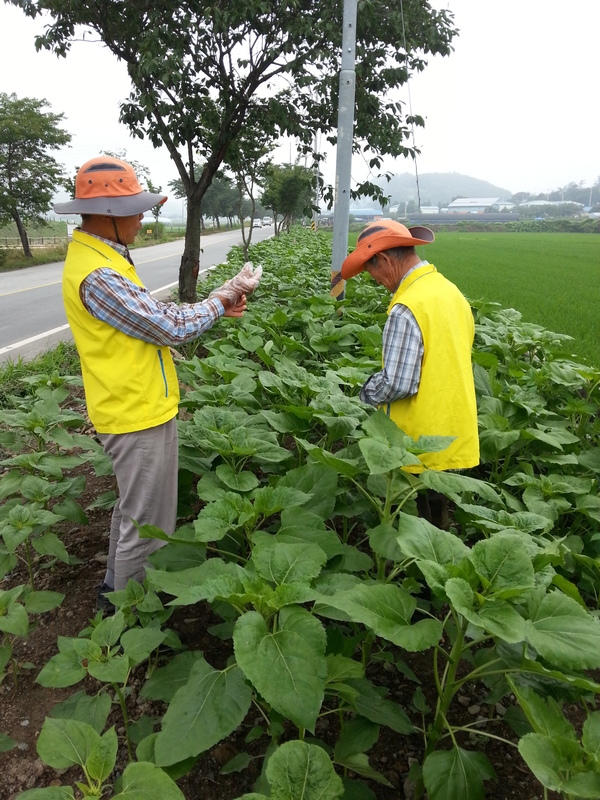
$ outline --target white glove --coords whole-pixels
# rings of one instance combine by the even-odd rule
[[[237,303],[241,296],[253,293],[258,285],[262,276],[262,265],[253,270],[252,262],[246,262],[240,272],[221,286],[210,293],[209,298],[217,296],[226,298],[233,304]]]

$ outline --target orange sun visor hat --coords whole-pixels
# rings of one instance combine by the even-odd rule
[[[134,216],[149,210],[155,206],[166,202],[168,197],[143,190],[131,165],[119,159],[107,156],[100,156],[87,161],[77,172],[75,183],[75,199],[68,202],[55,204],[54,211],[58,214],[87,214],[120,217]]]
[[[382,251],[398,247],[408,247],[421,244],[427,244],[434,241],[434,233],[428,227],[416,226],[409,228],[393,220],[382,220],[369,224],[359,235],[356,248],[344,261],[341,268],[341,277],[346,280],[355,276],[363,271],[365,263],[378,253]]]

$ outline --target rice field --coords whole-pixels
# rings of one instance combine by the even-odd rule
[[[503,307],[512,307],[520,312],[524,321],[535,323],[555,332],[568,334],[574,338],[570,350],[577,357],[586,359],[596,367],[600,367],[600,236],[593,234],[533,233],[493,233],[439,232],[433,244],[419,248],[421,254],[436,266],[438,270],[455,283],[470,300],[496,301]],[[350,241],[353,248],[357,235],[351,235]]]

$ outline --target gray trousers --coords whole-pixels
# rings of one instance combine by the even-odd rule
[[[99,434],[106,454],[110,456],[117,481],[119,496],[112,515],[107,571],[107,577],[114,573],[114,590],[124,589],[129,579],[143,582],[148,555],[164,545],[162,541],[155,539],[140,539],[132,520],[141,525],[148,524],[159,527],[169,535],[175,531],[177,503],[178,443],[176,422],[175,417],[163,425],[135,432],[123,434]]]

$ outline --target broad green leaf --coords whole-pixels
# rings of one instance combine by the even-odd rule
[[[61,703],[54,706],[49,715],[55,718],[72,719],[87,723],[99,733],[103,732],[111,707],[111,698],[108,692],[89,697],[84,691],[79,691]]]
[[[483,781],[492,779],[496,777],[496,773],[484,753],[468,751],[456,746],[448,751],[436,751],[427,757],[423,765],[423,779],[430,800],[484,800],[485,796]]]
[[[182,687],[188,682],[192,668],[197,661],[203,658],[201,651],[188,651],[175,655],[165,666],[154,671],[141,690],[140,696],[155,700],[161,700],[167,703],[171,702],[177,690]]]
[[[385,442],[368,438],[359,440],[359,447],[371,474],[377,474],[386,473],[404,466],[415,465],[421,465],[422,462],[403,447],[398,447],[390,446]]]
[[[550,663],[566,670],[581,669],[597,669],[600,665],[600,623],[583,609],[576,601],[557,591],[553,591],[545,596],[526,624],[526,638],[542,657]]]
[[[137,628],[129,630],[122,634],[120,641],[124,654],[129,660],[131,666],[135,666],[146,660],[155,649],[161,644],[165,637],[166,632],[153,628]]]
[[[281,511],[281,526],[276,535],[277,540],[283,542],[317,544],[326,554],[328,559],[343,552],[342,543],[335,532],[326,528],[322,518],[302,508]]]
[[[470,552],[469,548],[456,536],[446,531],[442,531],[428,522],[424,519],[401,512],[399,516],[398,536],[397,541],[402,551],[407,557],[436,562],[444,566],[451,564],[459,564]]]
[[[576,742],[557,738],[551,739],[543,734],[535,733],[529,733],[522,737],[518,743],[519,752],[528,766],[543,786],[554,791],[562,792],[567,779],[572,773],[573,764],[583,760],[584,751]],[[589,797],[597,797],[596,794]]]
[[[499,597],[506,598],[518,596],[523,590],[534,588],[534,572],[532,563],[526,548],[519,536],[511,534],[497,534],[488,539],[479,541],[473,547],[469,557],[482,581],[487,594],[493,594]]]
[[[342,781],[336,773],[327,754],[321,747],[298,741],[289,741],[279,747],[269,759],[266,770],[267,778],[272,788],[270,800],[334,800],[342,795],[344,791]]]
[[[237,472],[226,464],[221,464],[216,467],[215,472],[220,481],[232,490],[242,492],[248,492],[254,489],[259,485],[259,481],[253,472],[247,471]]]
[[[37,741],[37,752],[45,763],[56,769],[64,769],[76,764],[82,767],[86,764],[88,757],[100,740],[100,736],[91,726],[86,723],[75,720],[47,717],[44,722],[43,726]]]
[[[218,558],[210,558],[201,564],[192,568],[176,572],[166,572],[158,570],[148,570],[146,578],[149,585],[156,590],[165,592],[179,598],[177,604],[192,604],[201,600],[211,602],[217,597],[228,597],[232,594],[243,591],[243,587],[240,579],[240,568],[231,562],[225,562]]]
[[[87,673],[86,669],[80,664],[78,657],[73,649],[68,652],[60,652],[49,660],[43,667],[36,680],[41,685],[48,688],[63,688],[73,685],[83,679]]]
[[[66,786],[57,786],[53,787],[32,789],[19,794],[19,800],[74,800],[74,795],[72,787]]]
[[[65,595],[57,592],[49,591],[32,591],[25,597],[25,607],[28,613],[41,614],[58,607],[64,599]]]
[[[17,746],[17,742],[10,737],[3,733],[0,733],[0,753],[7,752],[11,750]]]
[[[600,711],[594,711],[588,714],[583,726],[582,743],[585,750],[597,758],[600,757]]]
[[[70,563],[70,558],[62,541],[54,533],[46,533],[41,536],[33,539],[32,544],[35,550],[41,555],[47,555],[52,556],[65,563]]]
[[[267,486],[257,490],[253,493],[254,501],[254,508],[255,512],[259,512],[265,517],[269,517],[283,510],[302,505],[310,501],[310,495],[291,487],[278,484],[276,487]]]
[[[370,764],[367,754],[363,753],[346,754],[343,758],[336,758],[336,763],[357,774],[389,787],[394,787],[383,775],[375,770]]]
[[[258,544],[254,547],[251,560],[255,567],[258,575],[276,584],[289,584],[299,582],[309,583],[318,576],[327,560],[327,554],[316,544],[291,544],[274,541],[262,544]]]
[[[322,704],[327,673],[325,654],[326,637],[323,625],[304,608],[289,606],[279,612],[276,632],[269,631],[263,617],[256,612],[247,612],[236,621],[233,638],[237,662],[249,680],[272,707],[300,727],[313,731]]]
[[[364,667],[361,662],[356,661],[340,654],[330,654],[327,655],[327,683],[335,683],[343,681],[349,678],[364,678]]]
[[[414,728],[410,720],[402,708],[395,703],[381,696],[372,683],[366,679],[351,679],[346,682],[357,691],[358,695],[352,703],[358,714],[375,723],[385,725],[400,734],[409,734],[413,732]]]
[[[409,623],[416,606],[416,599],[398,586],[391,584],[360,584],[349,591],[321,599],[329,605],[344,611],[352,621],[361,623],[372,629],[377,635],[411,652],[428,649],[438,642],[442,634],[442,624],[437,620],[423,620],[413,625]]]
[[[229,735],[241,724],[251,704],[252,692],[238,667],[216,670],[202,658],[194,663],[187,683],[177,690],[162,721],[162,728],[155,741],[155,758],[158,765],[167,766],[202,753]]]
[[[278,481],[278,486],[289,486],[297,489],[311,496],[310,500],[305,505],[308,510],[322,519],[327,519],[333,512],[335,504],[338,481],[338,475],[334,469],[323,464],[310,463],[289,471]],[[282,527],[284,523],[284,516],[282,512]]]
[[[535,693],[533,689],[527,685],[522,686],[516,683],[508,676],[509,683],[534,732],[550,737],[559,737],[575,741],[575,730],[569,721],[565,718],[560,704],[550,696],[545,700]]]
[[[498,493],[490,483],[462,474],[442,471],[426,470],[419,477],[422,484],[430,489],[439,492],[456,501],[460,500],[463,493],[476,494],[490,503],[495,504],[499,502]]]
[[[380,728],[378,724],[372,722],[360,716],[346,722],[339,738],[335,745],[334,758],[336,762],[342,763],[347,756],[367,752],[378,741]]]
[[[130,667],[129,659],[123,655],[111,656],[106,662],[94,661],[89,663],[87,668],[89,673],[98,680],[105,683],[110,683],[125,684],[129,675]]]
[[[126,768],[121,780],[118,794],[114,795],[113,800],[158,800],[185,800],[184,795],[171,778],[161,769],[153,764],[145,762],[130,763]]]
[[[125,618],[123,612],[119,611],[114,614],[103,619],[91,633],[91,640],[101,647],[111,647],[116,644],[120,637],[125,625]]]
[[[388,560],[396,562],[400,562],[404,560],[404,555],[398,543],[398,530],[393,526],[386,522],[366,531],[369,538],[369,542],[371,547],[376,554]]]
[[[238,753],[223,766],[218,774],[229,774],[233,772],[238,772],[246,769],[253,759],[248,753]]]
[[[88,756],[86,763],[86,768],[91,778],[102,783],[108,778],[114,767],[116,760],[118,745],[118,740],[114,725],[101,737]]]
[[[14,553],[10,553],[0,546],[0,581],[18,564],[18,558]]]
[[[12,602],[5,610],[4,614],[0,616],[0,631],[5,633],[23,637],[27,636],[29,629],[29,621],[27,611],[20,603]]]

